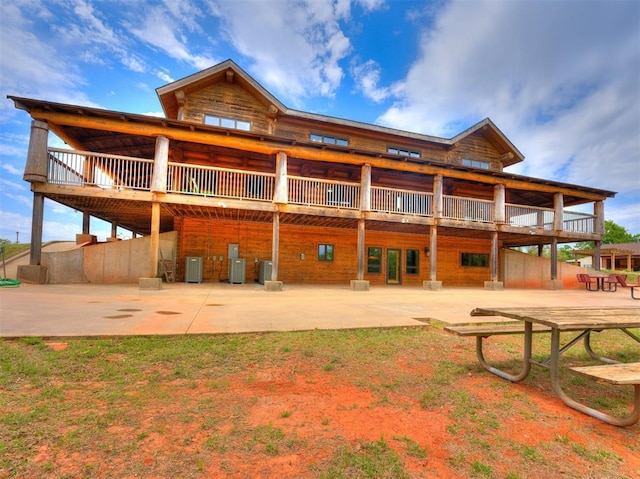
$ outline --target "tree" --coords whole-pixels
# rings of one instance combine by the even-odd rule
[[[614,244],[634,242],[634,239],[640,235],[632,235],[623,227],[610,220],[605,220],[605,231],[602,242],[604,244]]]

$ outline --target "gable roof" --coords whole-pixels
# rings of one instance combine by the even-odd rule
[[[396,129],[388,127],[291,109],[287,107],[233,61],[229,59],[221,63],[156,89],[160,101],[164,112],[168,119],[177,119],[180,105],[179,97],[185,93],[199,90],[221,81],[236,82],[274,114],[346,127],[407,138],[452,147],[469,137],[475,135],[483,136],[499,151],[503,153],[502,160],[503,166],[509,166],[524,160],[524,156],[488,117],[452,138],[448,139]]]

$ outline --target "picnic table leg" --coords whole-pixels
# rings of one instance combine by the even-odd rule
[[[479,361],[484,369],[498,376],[513,382],[518,382],[526,378],[530,372],[531,368],[532,334],[532,322],[525,322],[524,339],[524,347],[522,369],[519,374],[511,374],[490,365],[485,359],[483,351],[483,337],[479,336],[476,337],[476,354]]]
[[[620,362],[609,358],[598,355],[592,348],[590,342],[590,332],[584,336],[584,346],[587,353],[594,359],[601,362],[609,364],[615,364]],[[621,331],[622,331],[637,342],[640,343],[640,338],[632,332],[625,328],[622,328]]]
[[[568,406],[578,411],[612,425],[617,426],[626,426],[635,424],[640,418],[640,385],[634,385],[634,406],[633,410],[629,415],[622,417],[615,417],[601,411],[594,409],[571,398],[565,393],[560,384],[559,375],[560,343],[560,332],[557,328],[553,328],[551,332],[551,346],[550,369],[551,383],[554,393]]]

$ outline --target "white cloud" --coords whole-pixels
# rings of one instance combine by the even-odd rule
[[[356,88],[363,93],[363,95],[377,103],[381,102],[389,97],[391,90],[389,87],[379,87],[380,77],[380,66],[373,60],[369,60],[363,63],[353,62],[351,69],[351,74],[356,84]]]
[[[344,75],[340,62],[351,51],[351,43],[340,27],[338,21],[348,14],[349,10],[344,2],[313,1],[303,2],[286,1],[272,2],[243,2],[221,1],[215,5],[214,13],[220,18],[226,38],[240,53],[253,61],[252,71],[257,73],[266,87],[296,103],[303,96],[316,94],[332,98]]]
[[[392,87],[397,101],[378,119],[380,123],[403,129],[450,137],[486,117],[490,117],[526,156],[526,160],[509,171],[620,192],[613,205],[623,205],[633,201],[638,208],[640,181],[640,12],[636,2],[522,2],[479,0],[473,2],[452,0],[437,14],[433,30],[424,32],[420,46],[420,56],[411,67],[407,76]]]

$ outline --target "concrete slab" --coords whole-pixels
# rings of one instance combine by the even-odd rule
[[[367,293],[352,291],[347,283],[343,286],[285,284],[279,294],[268,293],[261,284],[232,285],[225,283],[164,283],[162,290],[141,290],[137,284],[112,285],[79,284],[50,285],[24,284],[17,288],[0,288],[0,337],[38,336],[45,337],[132,335],[202,334],[380,327],[417,327],[434,320],[449,323],[462,323],[471,321],[469,313],[474,307],[521,306],[573,306],[614,307],[637,306],[625,288],[615,293],[602,292],[539,290],[530,289],[491,291],[480,288],[446,288],[436,292],[417,287],[392,287],[372,286]]]

